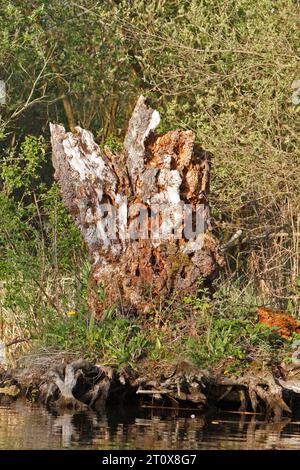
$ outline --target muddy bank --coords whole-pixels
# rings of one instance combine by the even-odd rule
[[[175,364],[166,364],[162,367],[144,367],[142,372],[126,367],[120,370],[80,359],[66,363],[55,364],[50,367],[44,364],[25,368],[0,370],[0,404],[5,404],[24,396],[30,401],[39,402],[48,407],[102,410],[109,403],[124,405],[133,401],[139,404],[170,408],[188,408],[202,410],[221,408],[244,411],[264,413],[269,416],[280,417],[284,414],[290,414],[299,406],[300,388],[300,369],[281,372],[268,370],[245,373],[242,377],[228,377],[211,371],[199,369],[186,362]]]

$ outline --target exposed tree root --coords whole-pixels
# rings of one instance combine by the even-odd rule
[[[219,399],[219,401],[225,399],[232,391],[237,390],[238,392],[241,405],[239,409],[246,411],[250,405],[253,412],[257,411],[259,407],[263,408],[267,415],[272,415],[276,418],[281,417],[283,413],[292,413],[289,407],[282,398],[283,388],[276,380],[270,371],[266,371],[253,374],[247,374],[235,380],[224,378],[219,379],[216,383],[217,386],[225,386],[227,390]]]
[[[102,368],[84,360],[77,360],[67,365],[63,368],[57,368],[49,371],[47,375],[48,380],[46,392],[45,403],[52,403],[59,407],[83,408],[92,407],[99,407],[104,406],[107,400],[113,376],[112,370],[107,368]]]
[[[91,408],[99,410],[103,408],[110,399],[126,406],[129,394],[142,403],[170,407],[191,407],[201,409],[213,407],[229,407],[231,402],[232,409],[239,409],[243,411],[259,412],[278,420],[283,414],[290,414],[292,411],[289,404],[295,402],[300,392],[300,381],[296,379],[292,380],[285,380],[276,378],[271,371],[248,373],[241,377],[235,378],[229,378],[222,376],[217,376],[205,370],[200,370],[185,362],[165,368],[157,372],[153,371],[145,376],[138,375],[127,367],[121,374],[115,370],[96,365],[84,360],[76,360],[67,365],[63,364],[41,374],[38,370],[23,369],[0,372],[0,401],[4,397],[14,400],[19,396],[23,396],[40,401],[47,406],[56,407],[66,407],[80,409]]]
[[[173,374],[165,380],[163,376],[160,380],[148,380],[145,378],[138,379],[139,386],[137,393],[147,397],[151,396],[154,401],[161,401],[165,399],[175,400],[178,407],[181,402],[188,402],[196,407],[223,406],[225,402],[238,405],[241,411],[263,412],[268,416],[278,419],[285,413],[291,414],[291,409],[283,398],[283,391],[287,390],[291,391],[300,390],[300,382],[297,384],[280,380],[274,377],[271,371],[249,373],[239,378],[233,378],[217,377],[207,372],[196,369],[184,363],[174,370]]]

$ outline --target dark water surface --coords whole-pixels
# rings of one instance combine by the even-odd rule
[[[242,415],[233,413],[209,414],[202,415],[194,411],[176,412],[169,410],[160,411],[153,409],[135,409],[120,410],[116,408],[101,415],[93,412],[80,412],[66,411],[57,414],[49,411],[39,406],[18,401],[12,405],[6,406],[0,406],[0,449],[170,449],[300,449],[300,421],[288,418],[279,422],[266,421],[264,417],[250,414]]]

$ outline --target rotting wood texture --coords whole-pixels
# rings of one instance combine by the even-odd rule
[[[209,232],[210,218],[208,201],[210,170],[209,154],[195,146],[195,134],[191,131],[175,130],[159,136],[154,132],[160,121],[159,113],[148,106],[142,95],[138,100],[129,123],[123,151],[116,156],[107,146],[102,151],[94,140],[92,133],[79,127],[75,128],[77,133],[66,132],[62,125],[50,124],[55,177],[59,183],[64,204],[73,217],[87,245],[92,263],[89,302],[90,309],[100,318],[105,308],[116,305],[124,312],[147,313],[155,303],[169,298],[175,293],[181,297],[196,292],[200,279],[211,282],[223,261],[219,246]],[[97,286],[103,287],[105,295],[98,298]]]

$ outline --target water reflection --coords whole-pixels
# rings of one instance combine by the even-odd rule
[[[97,414],[91,411],[85,412],[73,412],[68,410],[61,413],[50,412],[39,406],[18,401],[11,406],[0,406],[0,449],[59,449],[64,448],[123,449],[265,449],[300,449],[300,422],[288,418],[278,422],[265,421],[261,416],[232,414],[231,413],[196,415],[191,418],[191,411],[181,412],[174,412],[170,410],[159,411],[151,409],[121,408],[114,408],[102,414]]]

